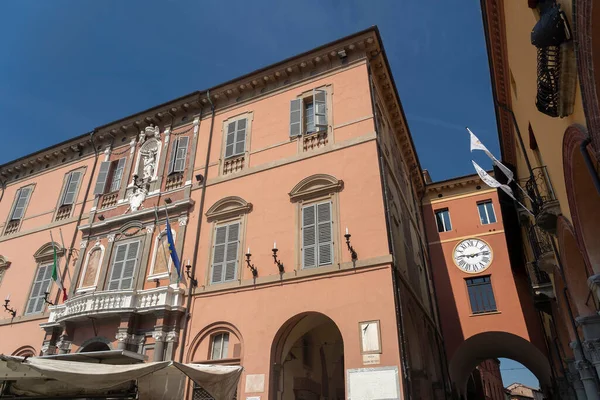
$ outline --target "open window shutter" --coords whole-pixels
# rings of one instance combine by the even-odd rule
[[[169,162],[168,173],[169,175],[173,173],[175,168],[175,161],[177,156],[177,152],[179,141],[178,137],[177,139],[173,140],[173,147],[170,155]]]
[[[129,243],[124,264],[123,265],[123,271],[122,275],[121,282],[119,289],[124,290],[131,289],[133,285],[133,280],[135,269],[137,262],[137,258],[139,246],[139,242],[133,242]]]
[[[232,122],[228,124],[227,131],[226,142],[225,159],[234,155],[235,138],[236,130],[236,122]]]
[[[318,265],[329,265],[333,263],[333,254],[332,231],[331,204],[330,201],[325,203],[321,203],[317,205],[318,241]]]
[[[326,92],[325,90],[321,90],[315,89],[313,93],[313,100],[314,124],[318,131],[326,130],[328,125],[327,121]]]
[[[185,163],[188,145],[189,139],[188,137],[180,137],[178,140],[176,156],[174,163],[173,172],[183,172],[185,168]]]
[[[290,134],[289,132],[290,137],[302,136],[302,99],[295,99],[291,100],[290,107]]]
[[[239,223],[235,223],[228,225],[227,242],[225,272],[225,276],[224,281],[228,281],[235,280],[237,273],[238,250],[239,242]]]
[[[245,148],[246,132],[247,120],[245,119],[241,119],[236,122],[236,137],[235,144],[234,155],[239,155],[245,153]]]
[[[117,246],[116,252],[111,273],[110,282],[109,280],[108,290],[118,290],[120,287],[121,278],[123,273],[123,269],[127,252],[128,244],[122,244]]]
[[[17,192],[15,205],[11,216],[11,220],[18,220],[22,219],[28,201],[32,190],[31,187],[22,188]]]
[[[226,245],[227,233],[227,226],[220,226],[216,228],[215,237],[215,242],[213,254],[213,258],[211,279],[211,283],[219,283],[223,281],[223,272],[224,266]]]
[[[309,206],[303,207],[302,212],[302,252],[303,268],[311,268],[316,267],[316,218],[316,208],[314,204]]]
[[[108,176],[109,171],[111,163],[109,161],[105,161],[101,163],[101,164],[98,176],[94,190],[94,195],[99,195],[104,193]]]
[[[118,160],[117,165],[113,174],[110,190],[112,192],[116,191],[120,189],[126,158],[122,158]]]
[[[74,171],[69,174],[68,182],[66,186],[65,191],[61,205],[71,205],[74,203],[77,190],[81,177],[82,173],[79,171]]]
[[[46,270],[50,267],[48,266],[40,266],[37,271],[33,284],[30,295],[26,310],[26,314],[29,314],[37,312],[38,306],[37,304],[41,294],[47,289],[47,286],[43,286],[44,278],[46,274]]]

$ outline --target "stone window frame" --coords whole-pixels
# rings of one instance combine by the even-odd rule
[[[12,215],[16,206],[18,200],[18,196],[21,190],[26,188],[31,187],[31,191],[24,207],[22,218],[18,219],[19,223],[17,228],[14,233],[19,232],[21,228],[22,224],[26,217],[26,212],[29,205],[34,192],[35,191],[36,183],[31,183],[20,187],[15,191],[15,195],[9,212],[5,221],[3,232],[3,235],[6,235],[6,229],[13,220],[11,220]]]
[[[318,266],[314,268],[306,269],[302,269],[302,207],[329,200],[331,204],[333,251],[333,261],[331,265],[340,264],[342,259],[342,248],[340,215],[339,192],[343,190],[344,186],[343,180],[339,180],[332,175],[324,174],[314,174],[303,179],[289,192],[290,200],[295,206],[294,230],[295,234],[294,247],[294,270],[309,273],[317,273],[322,268],[330,267],[330,265]]]
[[[48,242],[40,247],[33,255],[36,265],[26,298],[25,304],[23,308],[23,315],[36,315],[44,313],[47,305],[43,306],[40,312],[27,313],[27,309],[35,282],[35,278],[37,275],[39,268],[50,265],[53,261],[54,257],[54,248],[56,248],[57,262],[60,266],[60,260],[64,254],[64,248],[60,247],[58,243],[54,242]],[[54,286],[54,281],[50,278],[50,284],[47,291],[51,293]]]
[[[156,259],[159,254],[159,248],[160,240],[167,235],[166,226],[163,230],[159,231],[154,241],[150,269],[146,281],[152,281],[155,279],[160,279],[169,278],[171,274],[172,265],[172,261],[171,257],[168,257],[167,264],[167,272],[155,274],[154,270]],[[177,236],[177,232],[171,228],[171,232],[173,237],[173,241],[175,242]]]
[[[83,180],[84,180],[85,174],[87,168],[85,166],[81,166],[68,171],[64,175],[60,193],[57,199],[52,221],[56,221],[57,216],[61,207],[63,207],[62,201],[69,182],[68,178],[72,173],[77,172],[81,172],[81,179],[79,180],[69,214],[66,218],[70,218],[73,214],[81,188]]]
[[[312,100],[314,90],[322,90],[326,91],[327,122],[328,127],[325,136],[328,142],[324,147],[328,147],[333,145],[335,141],[334,138],[333,109],[333,84],[326,84],[309,89],[297,95],[294,99],[302,99],[303,109],[304,110],[305,103],[308,99]],[[298,136],[290,137],[290,142],[297,141],[297,153],[304,153],[304,139],[310,137],[321,135],[323,135],[323,131],[319,131],[308,134],[305,131],[305,117],[303,111],[302,124],[302,134]],[[288,120],[288,127],[290,123]]]
[[[222,123],[221,136],[222,136],[221,143],[221,147],[219,163],[219,176],[228,175],[237,172],[237,171],[225,173],[225,167],[226,161],[234,161],[240,158],[244,158],[240,171],[249,168],[249,161],[252,132],[252,126],[254,118],[254,111],[247,111],[225,119]],[[227,131],[229,124],[245,118],[247,122],[246,127],[245,150],[243,154],[226,158],[225,155],[226,149]]]
[[[253,210],[253,205],[240,197],[236,196],[228,196],[217,201],[206,211],[207,222],[211,222],[210,240],[210,244],[207,258],[205,276],[205,284],[207,287],[220,285],[237,284],[241,281],[244,269],[243,266],[244,258],[243,260],[246,237],[247,215]],[[238,266],[236,279],[226,282],[211,284],[212,265],[214,252],[213,250],[216,237],[215,233],[218,226],[231,224],[238,221],[240,225],[239,232],[238,261]]]
[[[214,362],[218,362],[222,360],[227,360],[233,357],[228,357],[230,352],[230,348],[229,344],[231,335],[229,331],[224,330],[220,330],[214,332],[210,334],[209,341],[209,345],[207,359]],[[221,357],[217,358],[213,358],[214,349],[215,341],[218,336],[225,338],[225,334],[227,338],[227,348],[225,353],[225,357],[223,357],[223,341],[221,341],[221,348],[220,353]]]
[[[78,285],[76,291],[78,294],[90,292],[95,291],[97,287],[101,269],[105,254],[105,246],[98,241],[87,251],[83,269],[82,270],[80,277],[78,281]],[[93,286],[84,287],[82,286],[88,266],[90,257],[93,252],[98,250],[101,251],[101,255],[99,261],[95,279]]]

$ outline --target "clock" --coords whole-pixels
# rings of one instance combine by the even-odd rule
[[[458,243],[455,247],[453,253],[453,260],[458,268],[465,272],[474,274],[479,273],[487,269],[491,264],[493,256],[492,250],[488,243],[480,239],[473,238],[469,238]]]

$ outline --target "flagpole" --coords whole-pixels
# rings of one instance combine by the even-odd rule
[[[51,230],[49,231],[51,239],[51,244],[53,247],[53,251],[55,251],[54,249],[55,243],[53,239],[52,231]],[[56,303],[58,303],[58,299],[60,298],[60,287],[55,302]],[[52,284],[51,285],[52,280],[51,279],[48,288],[46,288],[46,291],[49,292]]]
[[[68,270],[67,260],[65,256],[65,269],[67,273],[68,279],[69,277],[70,282],[72,282],[72,280],[69,269]],[[66,251],[65,244],[64,246],[64,241],[61,228],[59,226],[59,231],[61,240],[62,248],[63,246],[63,251]]]

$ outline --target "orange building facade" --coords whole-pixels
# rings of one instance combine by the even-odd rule
[[[425,225],[430,251],[431,261],[451,380],[457,392],[466,396],[478,393],[482,396],[497,392],[488,378],[485,386],[476,381],[485,380],[481,371],[491,369],[479,367],[478,378],[470,382],[474,370],[484,359],[486,364],[499,357],[513,359],[527,366],[540,380],[541,385],[550,390],[554,381],[538,313],[534,306],[530,283],[526,271],[512,268],[505,233],[501,208],[497,191],[486,186],[476,174],[428,184],[423,203]]]
[[[168,360],[244,366],[237,396],[259,396],[265,399],[369,397],[442,399],[449,391],[419,200],[426,188],[378,32],[374,27],[204,91],[191,94],[96,129],[74,139],[0,166],[4,189],[0,198],[0,298],[6,298],[0,321],[0,353],[68,359],[81,352],[93,357],[117,353],[121,363]],[[65,302],[51,278],[54,253],[58,256],[59,271],[69,296]],[[169,235],[181,263],[180,274],[169,256]],[[205,398],[204,389],[190,385],[187,396]]]

